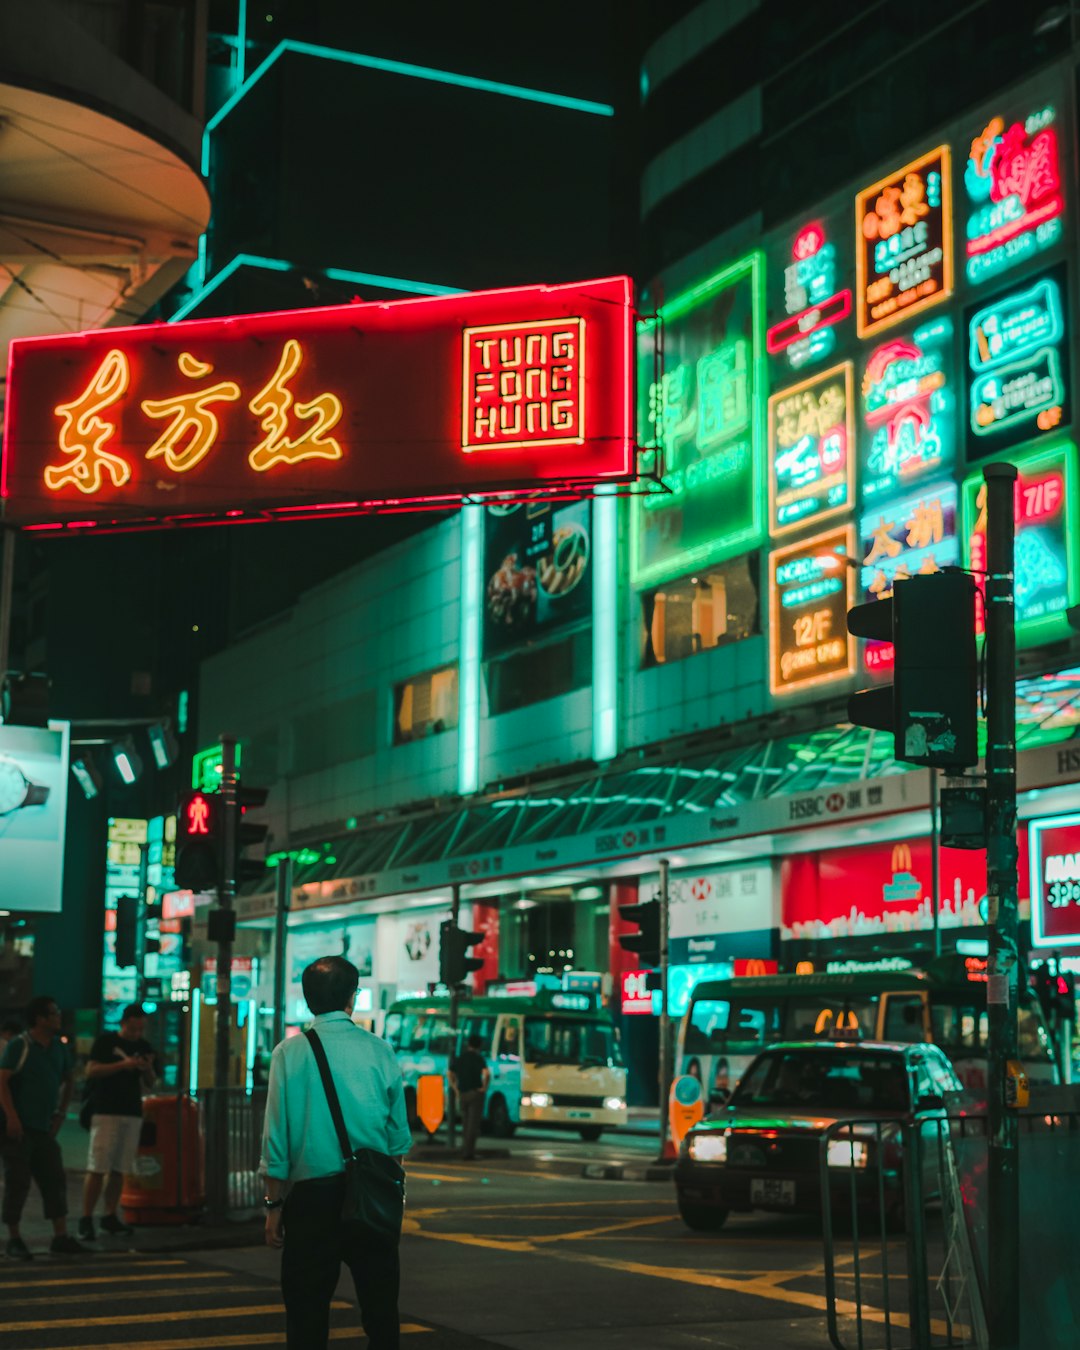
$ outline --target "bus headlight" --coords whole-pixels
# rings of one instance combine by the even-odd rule
[[[605,1110],[619,1111],[624,1110],[626,1106],[626,1102],[623,1098],[615,1096],[604,1097],[603,1105]]]
[[[868,1152],[867,1145],[863,1142],[844,1139],[833,1139],[828,1142],[827,1149],[827,1162],[829,1167],[845,1167],[866,1168],[868,1160]]]
[[[701,1162],[726,1162],[727,1148],[727,1138],[724,1134],[705,1133],[690,1137],[689,1154],[692,1159]]]
[[[530,1094],[523,1094],[521,1098],[521,1104],[523,1107],[546,1108],[551,1107],[553,1103],[553,1098],[551,1094],[543,1093],[532,1093]]]

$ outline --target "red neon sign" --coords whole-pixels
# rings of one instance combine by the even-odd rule
[[[413,508],[508,492],[554,496],[633,477],[633,298],[630,280],[620,277],[562,286],[542,286],[19,340],[11,343],[0,498],[5,520],[33,529],[141,528]]]

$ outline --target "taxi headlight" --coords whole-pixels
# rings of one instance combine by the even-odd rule
[[[689,1154],[692,1159],[701,1162],[721,1162],[726,1161],[727,1151],[727,1137],[722,1134],[707,1133],[692,1136],[689,1145]]]
[[[853,1141],[846,1139],[833,1139],[828,1142],[827,1149],[827,1162],[830,1167],[845,1167],[866,1168],[868,1159],[868,1149],[866,1144],[857,1140]]]
[[[545,1093],[522,1094],[521,1102],[522,1106],[526,1107],[543,1108],[551,1107],[553,1103],[552,1095]]]
[[[624,1110],[626,1106],[625,1100],[617,1096],[604,1097],[603,1105],[605,1109],[615,1111]]]

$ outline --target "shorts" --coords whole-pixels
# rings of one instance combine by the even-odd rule
[[[95,1114],[91,1124],[87,1169],[91,1173],[103,1174],[111,1171],[125,1173],[132,1171],[139,1143],[142,1125],[141,1117]]]

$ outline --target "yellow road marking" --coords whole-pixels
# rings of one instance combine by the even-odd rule
[[[465,1177],[444,1172],[435,1172],[423,1170],[410,1169],[407,1174],[408,1179],[413,1179],[445,1182],[451,1184],[460,1184],[467,1180]]]
[[[663,1215],[633,1218],[594,1228],[543,1236],[533,1236],[532,1241],[542,1243],[549,1243],[563,1241],[577,1241],[639,1227],[667,1222],[670,1216]]]
[[[117,1292],[82,1293],[66,1295],[53,1294],[29,1298],[4,1296],[5,1309],[15,1306],[25,1306],[46,1304],[53,1306],[69,1303],[84,1303],[114,1300],[119,1296]],[[216,1284],[209,1288],[196,1290],[188,1288],[183,1291],[185,1296],[192,1297],[238,1293],[253,1293],[262,1295],[265,1291],[257,1285],[224,1285]],[[177,1292],[172,1289],[142,1290],[136,1297],[140,1299],[173,1298]]]
[[[205,1350],[207,1343],[205,1337],[134,1342],[126,1341],[113,1341],[96,1345],[93,1350]],[[256,1345],[282,1345],[282,1332],[255,1332],[241,1335],[215,1336],[214,1342],[215,1350],[224,1350],[228,1347],[246,1347]],[[329,1330],[329,1341],[356,1341],[357,1333],[355,1328],[336,1327]],[[417,1324],[403,1324],[400,1329],[402,1334],[424,1333],[431,1331],[430,1327]],[[55,1348],[53,1350],[88,1350],[84,1341],[75,1345]]]
[[[208,1309],[191,1309],[162,1311],[154,1314],[154,1321],[178,1321],[201,1320],[213,1318],[237,1318],[282,1313],[283,1307],[280,1302],[250,1306]],[[148,1314],[138,1313],[96,1318],[69,1318],[45,1321],[6,1322],[5,1327],[6,1332],[74,1327],[115,1326],[145,1322]],[[354,1306],[350,1303],[335,1299],[329,1306],[333,1309],[347,1309]],[[197,1343],[205,1345],[205,1340]]]
[[[140,1274],[110,1275],[83,1274],[81,1269],[76,1277],[81,1288],[89,1284],[145,1282],[148,1275],[160,1280],[212,1279],[225,1278],[231,1273],[224,1271],[199,1271],[163,1272],[153,1271]],[[69,1275],[63,1278],[39,1279],[32,1276],[19,1281],[11,1280],[4,1282],[12,1286],[17,1284],[21,1287],[43,1287],[64,1285],[70,1287],[73,1277]]]

